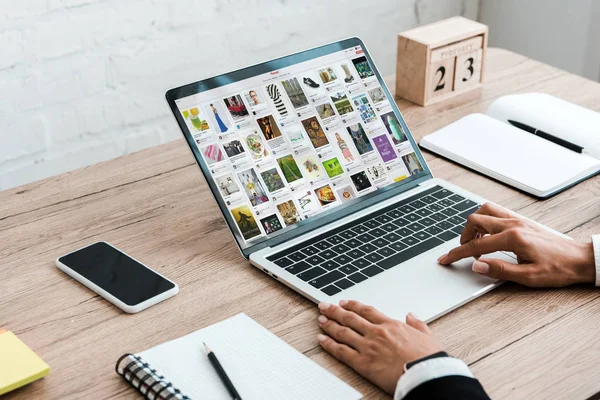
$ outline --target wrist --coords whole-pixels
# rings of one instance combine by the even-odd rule
[[[578,283],[588,283],[595,284],[596,280],[596,269],[594,251],[593,244],[591,243],[577,243],[578,251],[578,255],[573,261]]]
[[[438,352],[428,355],[412,361],[406,363],[404,367],[405,372],[410,368],[415,365],[419,363],[430,359],[437,358],[449,357],[448,353],[444,351],[438,351]]]

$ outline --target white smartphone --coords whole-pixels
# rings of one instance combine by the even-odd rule
[[[106,242],[97,242],[60,257],[56,261],[56,266],[65,273],[128,313],[136,313],[175,295],[180,291],[178,285]]]

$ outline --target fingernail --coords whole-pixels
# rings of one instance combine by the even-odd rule
[[[474,261],[472,265],[472,270],[475,272],[482,274],[487,274],[489,271],[489,265],[483,262],[479,261]]]
[[[321,302],[318,307],[319,307],[320,310],[324,311],[328,309],[331,305],[331,304],[325,302]]]
[[[443,264],[447,256],[447,254],[443,254],[445,255],[440,256],[437,260],[438,263]]]
[[[347,305],[348,301],[346,300],[340,300],[339,303],[340,306],[343,307]]]
[[[322,343],[323,342],[326,340],[326,336],[322,334],[318,334],[320,335],[317,335],[317,340]]]
[[[318,320],[320,324],[324,324],[326,323],[328,319],[323,315],[322,315],[318,317]]]
[[[417,315],[412,312],[409,312],[409,315],[413,318],[419,320],[421,319],[417,316]]]

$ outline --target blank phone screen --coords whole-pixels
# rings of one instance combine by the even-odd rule
[[[59,261],[104,290],[130,306],[134,306],[173,288],[174,284],[138,262],[104,242],[99,242],[61,257]]]

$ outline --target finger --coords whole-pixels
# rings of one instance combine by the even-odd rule
[[[529,286],[535,286],[534,275],[533,273],[536,268],[534,264],[514,264],[504,261],[496,259],[481,259],[474,262],[472,266],[472,270],[477,273],[495,279],[512,281]]]
[[[389,320],[389,317],[379,311],[375,308],[371,306],[366,305],[354,300],[347,301],[342,299],[339,304],[343,309],[353,312],[357,314],[366,320],[374,324],[379,324]]]
[[[517,215],[508,210],[496,204],[491,202],[487,202],[480,207],[475,213],[478,214],[491,216],[499,218],[512,218]]]
[[[427,324],[419,319],[414,313],[410,312],[406,317],[406,324],[424,333],[430,334],[431,333]]]
[[[475,237],[475,239],[479,239],[485,236],[485,234],[481,233],[477,233]],[[479,259],[481,255],[477,254],[479,255],[475,255],[474,258]]]
[[[359,351],[362,343],[364,343],[365,338],[352,329],[345,326],[342,326],[336,322],[327,318],[326,316],[320,315],[318,319],[320,327],[331,337],[337,341],[338,343],[345,344]]]
[[[359,357],[359,353],[355,350],[346,345],[338,343],[333,339],[325,335],[319,334],[317,338],[321,346],[329,353],[338,360],[346,364],[355,369],[356,369],[358,362]]]
[[[443,265],[447,265],[453,262],[469,257],[478,256],[482,254],[488,254],[497,251],[512,251],[510,236],[506,231],[495,235],[487,236],[472,240],[460,246],[453,249],[445,255],[441,256],[438,260],[439,263]]]
[[[320,303],[319,306],[321,313],[330,319],[336,321],[341,325],[350,328],[363,335],[368,331],[371,326],[369,322],[362,317],[352,311],[348,311],[341,307],[334,304],[324,303]]]
[[[514,225],[514,219],[505,219],[482,214],[478,214],[474,213],[469,216],[460,238],[460,243],[464,244],[478,237],[478,234],[497,234]]]

